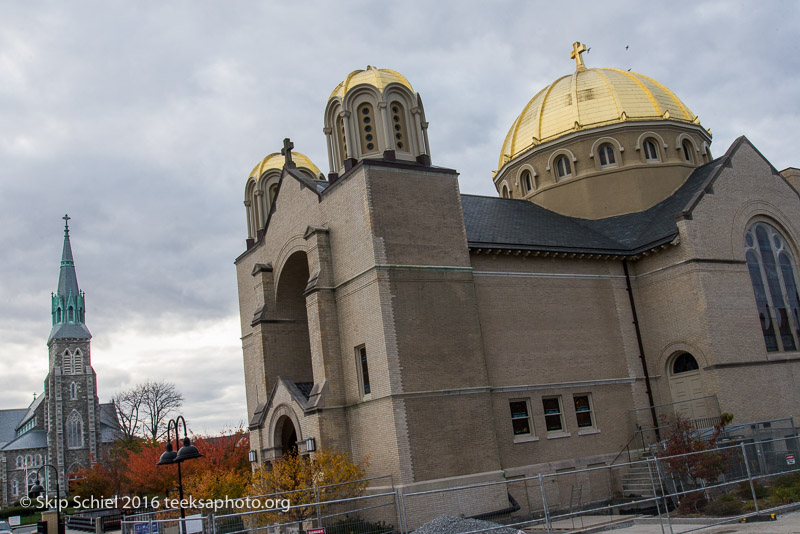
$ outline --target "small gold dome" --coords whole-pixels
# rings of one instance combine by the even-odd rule
[[[349,91],[357,86],[364,84],[370,85],[377,88],[381,91],[390,84],[395,83],[399,83],[403,85],[413,92],[413,88],[406,78],[401,74],[393,70],[387,69],[380,69],[368,65],[366,70],[357,70],[352,72],[334,89],[329,98],[329,100],[335,97],[343,98]]]
[[[538,93],[526,106],[512,125],[505,139],[501,152],[498,169],[527,149],[538,144],[556,139],[572,132],[629,121],[667,120],[699,124],[699,120],[681,101],[675,94],[662,84],[642,74],[612,68],[586,69],[581,59],[574,74],[561,77]]]
[[[255,166],[248,177],[258,180],[267,170],[273,169],[282,170],[285,162],[285,157],[279,153],[271,153]],[[317,166],[306,156],[298,152],[292,152],[292,160],[298,168],[305,168],[312,172],[315,177],[319,177],[321,172]]]

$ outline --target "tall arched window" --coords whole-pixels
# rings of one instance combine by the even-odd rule
[[[19,484],[18,480],[13,480],[11,486],[11,493],[14,497],[19,495]]]
[[[392,129],[395,139],[395,147],[399,150],[410,152],[411,148],[407,138],[407,132],[404,107],[400,102],[394,101],[391,105],[390,110]]]
[[[278,187],[277,183],[273,184],[269,187],[269,203],[270,209],[274,201]]]
[[[24,458],[21,456],[17,456],[16,461],[16,467],[19,468],[23,468],[24,466]]]
[[[83,360],[81,351],[78,348],[73,355],[73,374],[83,374]]]
[[[505,198],[510,198],[509,190],[507,186],[507,185],[504,184],[502,188],[502,197]]]
[[[571,165],[569,159],[565,156],[562,155],[557,158],[555,164],[557,177],[560,179],[568,177],[572,175]]]
[[[77,411],[73,411],[68,418],[66,423],[67,431],[67,447],[72,449],[83,447],[83,422],[81,417]]]
[[[600,165],[602,167],[612,166],[616,165],[616,160],[614,150],[610,143],[604,143],[598,148],[598,153]]]
[[[68,309],[68,321],[70,322],[74,322],[74,309],[71,305]]]
[[[359,122],[359,129],[361,136],[361,143],[362,153],[367,153],[376,152],[378,149],[376,134],[374,130],[375,125],[374,114],[374,110],[372,105],[368,103],[364,103],[358,107],[357,118]]]
[[[797,350],[800,333],[800,296],[798,292],[796,269],[795,263],[783,237],[772,225],[764,222],[757,222],[748,229],[745,236],[746,258],[766,346],[768,352]]]
[[[70,399],[73,400],[77,400],[78,397],[77,392],[77,385],[75,382],[71,382],[73,383],[70,383]]]
[[[62,319],[62,309],[59,307],[57,310],[57,323],[61,323]]]
[[[62,360],[61,365],[63,374],[72,374],[72,356],[69,350],[65,350],[62,356]]]

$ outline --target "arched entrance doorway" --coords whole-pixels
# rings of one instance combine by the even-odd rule
[[[708,399],[702,384],[701,372],[697,360],[688,352],[677,353],[669,365],[669,382],[675,413],[686,419],[701,419],[711,416]]]
[[[290,417],[285,415],[280,417],[275,427],[274,444],[278,451],[280,456],[288,454],[297,454],[298,449],[297,445],[298,439],[298,434],[294,424]]]

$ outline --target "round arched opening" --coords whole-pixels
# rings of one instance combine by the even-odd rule
[[[710,417],[710,398],[706,395],[703,385],[701,373],[698,362],[694,356],[687,352],[679,352],[671,359],[669,365],[669,384],[675,413],[686,419],[695,420]]]
[[[275,338],[275,347],[280,347],[279,351],[269,356],[276,361],[276,368],[281,369],[280,375],[284,378],[296,382],[313,382],[313,375],[305,291],[309,278],[308,260],[305,252],[299,251],[292,254],[285,263],[278,279],[276,291],[276,314],[279,320],[273,327]]]
[[[298,450],[297,446],[298,438],[298,434],[293,422],[290,417],[283,415],[278,421],[275,428],[275,432],[274,441],[275,447],[280,449],[280,455],[292,454],[296,454]]]

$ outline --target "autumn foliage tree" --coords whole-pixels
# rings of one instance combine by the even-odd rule
[[[680,416],[676,416],[670,427],[670,435],[665,441],[665,461],[671,474],[682,482],[688,488],[703,486],[713,483],[723,474],[728,457],[726,452],[717,450],[717,441],[725,427],[734,418],[731,414],[723,413],[718,424],[714,427],[712,433],[706,437],[700,435],[690,421]],[[681,499],[681,507],[683,511],[698,511],[699,506],[705,501],[702,493],[695,491],[684,495]]]
[[[272,514],[262,514],[259,518],[259,523],[285,521],[287,517],[294,521],[303,521],[312,515],[315,511],[314,503],[363,495],[369,482],[365,481],[368,462],[367,458],[357,463],[346,454],[329,450],[321,449],[312,456],[302,456],[294,452],[287,454],[271,463],[271,466],[264,466],[254,472],[249,490],[250,495],[269,495],[281,493],[281,498],[289,498],[294,508],[284,515]]]

